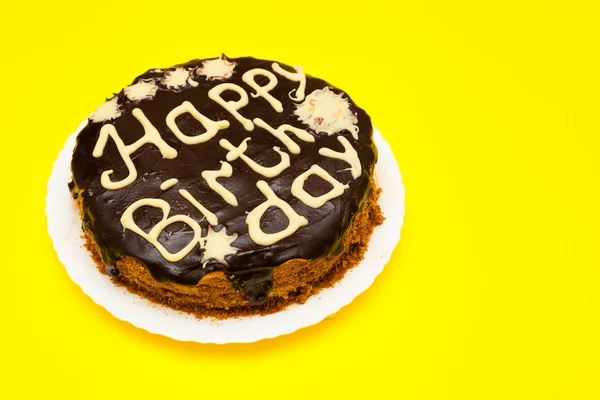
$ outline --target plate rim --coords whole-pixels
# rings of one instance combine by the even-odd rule
[[[398,186],[385,188],[398,197],[399,202],[394,204],[396,208],[392,219],[384,212],[386,219],[373,233],[387,229],[385,237],[389,249],[383,254],[368,258],[369,250],[374,247],[370,244],[364,258],[358,265],[347,271],[344,277],[331,288],[327,288],[312,296],[303,304],[293,304],[279,312],[263,316],[254,316],[222,320],[200,319],[154,303],[113,284],[107,276],[100,274],[94,265],[93,271],[97,274],[98,287],[85,283],[75,269],[60,240],[65,231],[61,229],[61,214],[56,211],[65,205],[59,203],[61,184],[67,192],[67,184],[70,178],[70,162],[77,136],[87,123],[87,119],[81,123],[76,131],[68,138],[53,164],[52,172],[48,180],[45,209],[48,232],[52,240],[52,245],[58,259],[66,270],[69,277],[93,302],[106,310],[114,317],[153,334],[165,336],[179,341],[188,342],[221,344],[234,343],[249,343],[290,334],[300,329],[317,324],[349,304],[372,285],[374,281],[388,263],[400,240],[405,214],[405,190],[398,164],[389,145],[378,130],[373,125],[373,136],[379,155],[375,170],[376,181],[380,181],[383,175],[388,175]],[[158,323],[147,317],[136,318],[136,313],[127,313],[128,307],[121,307],[108,300],[110,296],[99,295],[99,285],[110,291],[106,285],[106,281],[114,288],[118,288],[130,300],[135,304],[147,303],[155,314],[174,316],[210,328],[211,333],[202,338],[202,329],[195,329],[191,332],[185,329],[172,329],[172,325]],[[349,295],[336,297],[331,294],[340,288],[361,266],[370,261],[377,262],[365,279],[356,282]],[[237,321],[244,321],[254,325],[261,325],[266,329],[234,329]],[[297,312],[301,309],[310,309],[314,303],[318,303],[322,297],[332,297],[324,302],[318,304],[317,313]],[[66,182],[62,181],[65,171],[61,170],[65,161],[68,168],[68,178]],[[300,314],[303,318],[284,318],[285,314]],[[75,207],[70,207],[75,211],[81,237],[80,219]],[[87,250],[81,248],[91,263],[92,261]],[[385,161],[385,171],[380,169]],[[219,330],[224,335],[214,335]],[[288,321],[284,324],[277,320]],[[393,228],[392,221],[397,228]]]

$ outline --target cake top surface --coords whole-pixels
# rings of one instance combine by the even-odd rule
[[[208,273],[221,270],[255,304],[261,304],[271,290],[272,269],[292,259],[315,259],[337,255],[343,250],[343,236],[353,217],[367,198],[376,155],[370,117],[343,92],[322,80],[306,75],[301,67],[290,67],[279,63],[247,57],[231,59],[224,56],[215,59],[195,60],[166,69],[153,69],[136,78],[130,85],[98,107],[78,136],[72,160],[73,192],[81,197],[84,229],[92,234],[109,272],[116,274],[115,264],[118,257],[127,256],[140,260],[157,281],[193,285]]]

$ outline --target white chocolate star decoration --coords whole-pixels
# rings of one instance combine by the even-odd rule
[[[207,80],[222,80],[227,79],[231,77],[235,71],[234,70],[237,65],[236,62],[229,61],[225,55],[222,55],[221,58],[210,60],[203,61],[202,66],[196,70],[197,75],[207,76],[206,77]]]
[[[124,89],[124,92],[128,99],[132,101],[139,101],[147,99],[152,99],[156,93],[158,86],[155,84],[154,79],[144,79],[139,81],[133,85],[129,86]]]
[[[204,244],[204,252],[202,261],[205,263],[211,258],[223,264],[227,265],[225,258],[226,256],[235,254],[239,249],[230,245],[237,239],[237,232],[232,235],[227,235],[225,227],[222,227],[220,231],[215,232],[209,224],[207,236],[202,238],[201,242]]]
[[[180,89],[184,87],[188,84],[195,87],[199,84],[197,82],[192,80],[191,72],[180,66],[172,70],[168,70],[164,72],[165,77],[160,79],[160,83],[170,89]]]
[[[90,115],[90,120],[94,122],[102,122],[115,119],[122,115],[122,111],[117,103],[118,98],[119,97],[115,96],[99,106],[91,116]]]

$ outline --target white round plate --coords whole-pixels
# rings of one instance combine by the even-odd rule
[[[149,332],[166,336],[179,341],[193,341],[201,343],[247,343],[291,333],[301,328],[316,324],[348,304],[370,286],[389,260],[399,240],[404,214],[404,188],[399,170],[390,148],[378,131],[374,129],[374,137],[379,153],[379,160],[375,168],[377,181],[383,192],[379,202],[386,221],[375,229],[363,261],[356,267],[347,272],[344,278],[333,287],[322,291],[317,295],[310,297],[303,305],[293,305],[280,312],[265,316],[257,316],[219,321],[201,319],[157,305],[129,292],[124,288],[113,285],[108,276],[100,273],[83,246],[81,223],[76,207],[67,186],[71,179],[70,162],[78,133],[88,121],[84,121],[76,132],[70,136],[56,161],[48,183],[48,192],[46,200],[46,212],[48,220],[48,231],[59,259],[66,269],[69,276],[94,302],[103,307],[117,318]]]

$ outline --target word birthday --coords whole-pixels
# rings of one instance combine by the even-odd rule
[[[198,243],[205,251],[204,261],[213,258],[226,265],[225,256],[239,250],[231,246],[238,234],[227,235],[224,228],[215,233],[210,226],[220,225],[217,216],[205,207],[184,188],[178,193],[204,215],[209,225],[208,233],[204,238],[198,221],[186,215],[170,215],[170,205],[162,199],[143,198],[130,205],[120,218],[123,227],[141,236],[154,246],[167,261],[176,262],[188,255]],[[261,165],[246,155],[251,137],[246,137],[237,147],[224,138],[217,143],[227,152],[218,170],[205,170],[201,174],[210,188],[232,206],[239,205],[236,195],[217,182],[217,178],[230,178],[234,171],[231,162],[240,159],[254,171],[266,178],[275,178],[290,166],[290,154],[301,154],[301,148],[289,135],[305,142],[314,142],[316,138],[306,130],[286,124],[275,127],[259,118],[250,119],[243,111],[250,101],[247,91],[237,84],[225,82],[217,84],[209,90],[208,97],[223,108],[248,131],[261,129],[271,134],[281,145],[272,147],[279,157],[279,163],[268,167]],[[252,98],[264,98],[277,113],[283,112],[283,103],[269,93],[278,85],[277,74],[293,82],[298,82],[298,87],[288,94],[290,99],[297,103],[295,113],[301,122],[316,132],[331,135],[347,129],[356,141],[358,137],[357,117],[350,109],[349,101],[326,87],[305,95],[306,77],[301,67],[294,67],[295,72],[289,72],[273,62],[271,71],[259,67],[243,73],[242,79],[253,91]],[[107,190],[122,189],[135,181],[139,175],[131,156],[146,144],[154,145],[165,159],[174,159],[179,155],[162,137],[140,108],[134,108],[131,115],[143,126],[144,135],[133,143],[125,145],[113,123],[103,124],[92,154],[96,158],[102,157],[109,138],[113,141],[129,173],[122,180],[113,180],[113,170],[106,170],[101,174],[100,183]],[[246,221],[250,238],[258,245],[271,245],[289,236],[308,223],[307,219],[299,214],[285,201],[278,197],[265,180],[260,180],[255,184],[266,200],[247,214]],[[197,145],[213,139],[222,131],[230,127],[228,120],[215,121],[199,112],[191,102],[185,101],[166,115],[166,125],[177,139],[186,145]],[[310,168],[295,178],[291,186],[291,193],[308,207],[319,208],[329,201],[343,194],[349,186],[340,182],[319,165],[313,164]],[[189,243],[175,254],[170,252],[157,240],[164,229],[175,221],[186,224],[194,234]],[[359,178],[362,170],[357,152],[348,139],[341,135],[336,138],[344,149],[340,152],[329,148],[319,148],[320,156],[347,161],[353,179]],[[223,58],[205,61],[196,73],[212,81],[224,81],[235,73],[236,63]],[[265,233],[260,226],[261,219],[270,207],[279,208],[288,219],[287,228],[275,233]],[[133,216],[136,210],[144,205],[162,210],[162,219],[147,233],[134,222]],[[190,72],[179,67],[174,71],[166,71],[165,76],[160,82],[170,88],[195,87],[199,84],[192,80]],[[141,81],[123,90],[125,94],[132,101],[153,98],[158,87],[153,82]],[[118,118],[122,114],[113,98],[101,106],[90,119],[95,122]],[[204,133],[192,136],[181,131],[176,122],[177,117],[187,113],[203,126]],[[312,174],[331,184],[330,191],[319,196],[311,196],[303,186]],[[227,102],[222,94],[229,91],[237,93],[240,99]],[[161,189],[165,190],[178,183],[176,178],[163,182]],[[268,82],[260,86],[256,77],[261,77],[260,82]]]

